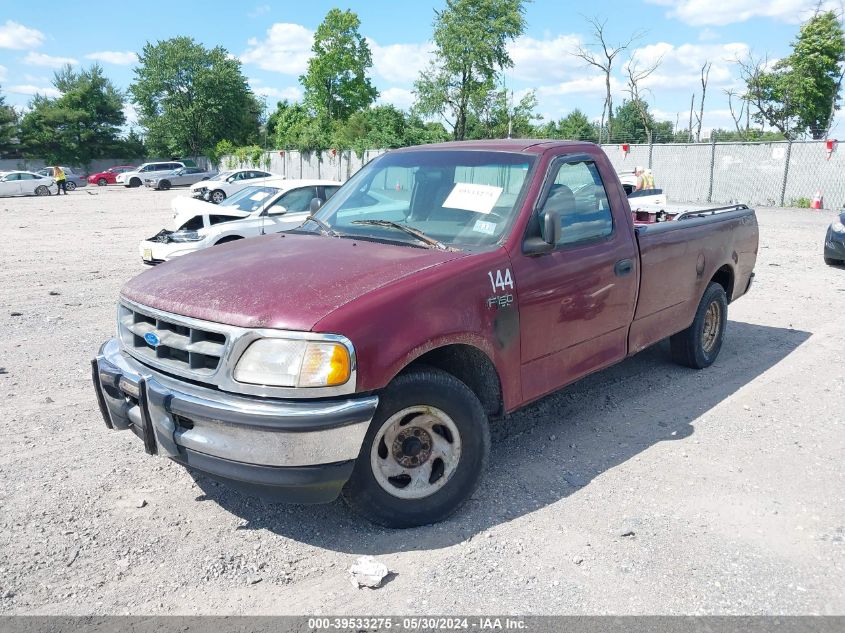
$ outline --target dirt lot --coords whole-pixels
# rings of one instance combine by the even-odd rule
[[[845,325],[845,270],[826,267],[820,257],[824,232],[834,213],[760,209],[761,249],[753,292],[731,307],[726,344],[715,366],[700,373],[672,365],[662,344],[495,424],[491,467],[483,485],[463,512],[442,525],[403,531],[379,529],[352,515],[341,502],[318,507],[266,505],[199,478],[165,459],[147,457],[133,434],[106,431],[90,385],[90,358],[114,329],[115,300],[122,282],[142,270],[136,243],[164,225],[174,193],[119,188],[79,190],[64,198],[0,199],[0,368],[0,613],[79,614],[305,613],[342,614],[458,613],[773,614],[845,614],[845,428]],[[396,574],[379,590],[354,590],[346,570],[362,554],[373,554]]]

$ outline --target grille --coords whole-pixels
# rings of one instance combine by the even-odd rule
[[[141,361],[178,374],[203,378],[210,378],[216,372],[226,349],[227,339],[223,333],[188,326],[175,319],[164,318],[148,314],[120,303],[118,310],[118,324],[119,336],[126,350]],[[154,333],[159,339],[158,345],[152,346],[145,338],[145,334]]]

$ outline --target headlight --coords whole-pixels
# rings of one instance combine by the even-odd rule
[[[833,232],[838,233],[845,233],[845,225],[840,221],[834,221],[830,227]]]
[[[345,384],[351,377],[351,360],[349,351],[344,344],[332,341],[311,341],[265,338],[253,342],[239,359],[234,372],[234,379],[239,382],[286,387],[325,387]]]
[[[177,231],[170,234],[169,237],[170,241],[175,242],[187,242],[200,241],[206,239],[196,231]]]

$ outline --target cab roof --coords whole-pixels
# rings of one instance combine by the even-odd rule
[[[548,139],[491,139],[489,140],[453,141],[403,148],[391,151],[400,152],[426,150],[459,150],[457,149],[520,152],[539,154],[554,148],[570,148],[574,150],[588,146],[594,146],[594,144],[584,141],[572,141]]]

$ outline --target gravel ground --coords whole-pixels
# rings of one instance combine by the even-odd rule
[[[90,385],[90,358],[114,329],[115,300],[122,282],[142,270],[136,243],[164,225],[174,193],[117,188],[80,190],[61,198],[0,199],[0,333],[0,490],[0,614],[403,614],[407,613],[632,614],[845,614],[845,484],[843,453],[845,270],[824,266],[821,255],[824,232],[833,212],[760,209],[761,249],[753,291],[731,307],[726,343],[715,366],[700,372],[673,366],[663,343],[495,424],[490,471],[464,511],[441,525],[398,532],[377,528],[353,515],[342,503],[312,507],[263,504],[199,477],[164,459],[147,457],[133,434],[106,431]],[[379,590],[353,589],[347,569],[365,553],[375,556],[395,573]]]

